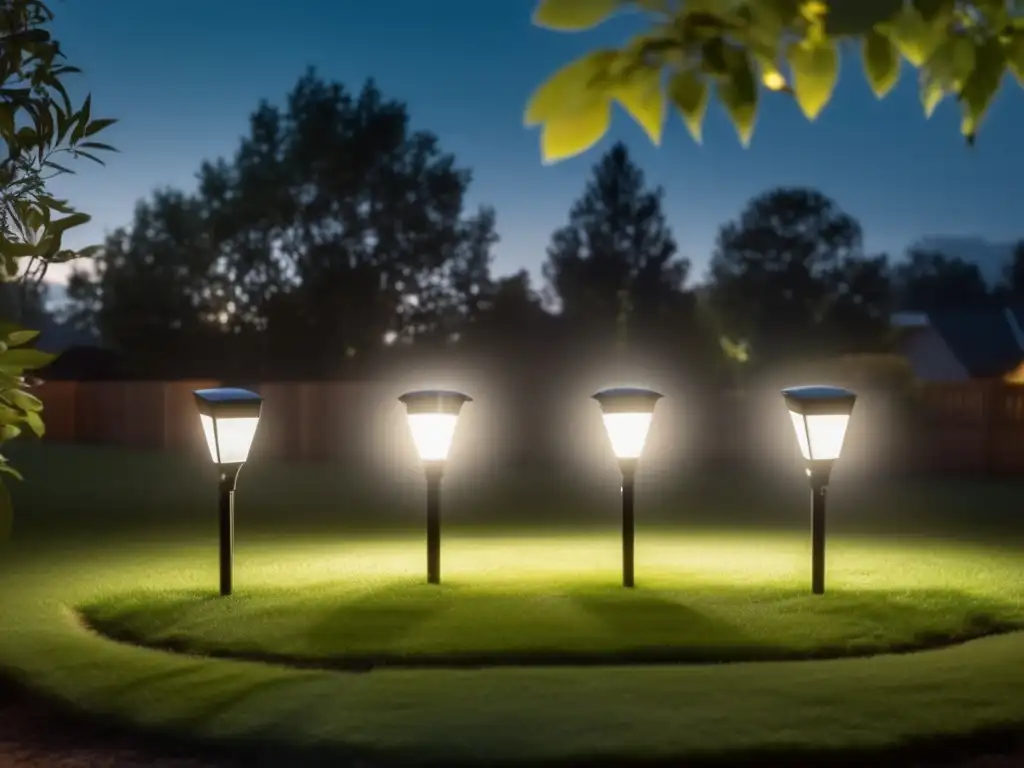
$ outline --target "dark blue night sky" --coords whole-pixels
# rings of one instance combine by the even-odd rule
[[[674,114],[662,148],[656,150],[623,112],[616,115],[613,132],[601,146],[578,158],[547,168],[540,163],[537,132],[522,127],[522,108],[532,89],[553,69],[593,45],[620,40],[637,20],[626,17],[595,32],[567,35],[531,27],[531,0],[58,0],[56,30],[71,61],[86,70],[78,85],[94,93],[94,115],[121,118],[105,138],[123,151],[104,169],[88,167],[58,189],[96,217],[70,245],[97,243],[105,231],[129,222],[135,201],[160,185],[192,188],[200,160],[233,153],[250,113],[263,96],[279,103],[308,64],[355,89],[372,75],[387,96],[408,102],[414,126],[438,133],[444,147],[475,172],[470,202],[495,205],[502,237],[494,270],[502,274],[526,267],[537,274],[551,231],[562,224],[600,152],[615,138],[625,139],[652,182],[665,186],[670,219],[682,251],[694,260],[694,277],[702,277],[718,225],[737,214],[749,197],[775,185],[813,185],[831,196],[864,224],[868,249],[896,254],[925,234],[973,236],[999,242],[1024,236],[1024,92],[1008,78],[973,151],[962,144],[955,104],[944,103],[929,122],[922,116],[912,70],[885,102],[877,102],[866,87],[857,57],[847,55],[836,98],[816,124],[809,124],[785,95],[769,94],[751,148],[743,150],[721,111],[710,110],[703,147],[695,146]]]

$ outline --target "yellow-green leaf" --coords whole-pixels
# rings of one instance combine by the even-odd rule
[[[743,145],[748,146],[753,133],[756,120],[758,101],[758,89],[749,58],[743,53],[737,52],[728,58],[729,74],[717,84],[718,98],[726,109]]]
[[[941,24],[927,22],[913,6],[904,6],[901,12],[895,16],[891,22],[886,22],[880,31],[887,34],[903,56],[915,67],[919,67],[926,62],[936,48],[946,36],[946,31]]]
[[[10,392],[10,401],[18,407],[27,412],[37,412],[43,410],[44,405],[41,400],[30,393],[20,390],[15,389]]]
[[[615,88],[613,92],[615,98],[643,129],[654,144],[659,145],[661,141],[665,117],[665,98],[659,70],[648,67],[642,67],[633,71],[629,77]]]
[[[596,97],[574,113],[562,114],[547,121],[542,125],[541,148],[543,162],[550,164],[580,154],[596,144],[607,132],[610,126],[611,112],[611,101],[606,98]]]
[[[865,36],[862,43],[862,57],[866,78],[876,97],[881,98],[885,97],[899,80],[901,61],[897,50],[888,38],[874,30],[870,30]]]
[[[559,69],[535,90],[527,105],[524,116],[524,123],[528,126],[538,125],[562,114],[577,111],[580,106],[592,101],[595,95],[608,87],[603,80],[609,66],[617,58],[616,51],[600,50],[584,56]]]
[[[45,434],[45,425],[41,417],[37,411],[31,411],[25,414],[25,422],[36,436],[42,438]]]
[[[698,144],[702,142],[702,128],[708,100],[708,90],[706,82],[690,69],[675,73],[669,82],[668,90],[670,98],[679,111],[684,122],[691,135]]]
[[[620,0],[541,0],[533,13],[533,23],[538,26],[564,31],[582,31],[598,25],[614,13],[620,4]]]
[[[962,110],[961,131],[969,143],[973,143],[974,138],[998,88],[1006,69],[1007,61],[1002,45],[995,39],[990,38],[976,48],[974,71],[966,80],[960,93],[960,99]]]
[[[1006,46],[1005,50],[1008,66],[1020,85],[1024,86],[1024,31],[1020,30],[1016,30]]]
[[[12,347],[20,346],[29,342],[39,336],[40,331],[34,330],[29,330],[19,329],[10,332],[6,338],[6,345]]]
[[[943,100],[946,95],[946,91],[941,82],[935,78],[927,77],[921,80],[920,95],[921,101],[925,114],[926,118],[930,118],[939,104]]]
[[[806,42],[795,44],[788,50],[788,60],[792,73],[792,85],[796,99],[801,109],[808,119],[814,120],[829,101],[838,78],[839,66],[839,58],[834,41],[825,38],[815,42]]]

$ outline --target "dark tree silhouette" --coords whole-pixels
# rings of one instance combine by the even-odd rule
[[[224,346],[216,342],[227,335],[231,306],[225,287],[226,278],[218,268],[218,252],[208,233],[207,218],[200,201],[177,191],[164,189],[153,194],[151,199],[137,204],[132,225],[109,234],[96,260],[93,274],[75,270],[68,284],[69,320],[77,329],[97,332],[109,345],[130,355],[138,370],[158,375],[186,373],[190,362],[218,354]]]
[[[901,309],[923,311],[982,306],[992,301],[992,295],[977,265],[957,257],[933,251],[911,250],[903,263],[899,264],[895,270],[896,296]]]
[[[764,362],[794,355],[805,356],[869,347],[879,339],[888,319],[888,274],[886,257],[864,257],[860,224],[829,198],[812,189],[782,188],[767,192],[751,200],[738,219],[722,227],[711,263],[708,292],[710,304],[723,332],[732,340],[749,341],[753,360]]]
[[[158,346],[201,361],[224,362],[227,340],[234,359],[251,372],[314,376],[333,374],[351,360],[371,359],[389,341],[449,341],[476,311],[476,302],[489,290],[491,250],[496,241],[494,212],[488,208],[466,216],[463,202],[471,175],[440,149],[435,135],[410,129],[405,105],[385,98],[371,81],[356,94],[309,71],[300,79],[282,108],[263,102],[251,117],[249,131],[233,159],[202,164],[195,196],[163,193],[141,208],[132,227],[108,239],[96,278],[76,274],[70,294],[80,321],[92,319],[104,336],[132,357],[149,355]]]
[[[1024,239],[1016,243],[1011,259],[1004,270],[1003,283],[999,288],[1013,300],[1020,301],[1024,300]]]
[[[688,259],[677,257],[677,247],[662,210],[662,189],[647,189],[642,171],[632,162],[624,145],[616,144],[598,163],[582,197],[572,207],[568,225],[554,233],[544,268],[545,277],[567,323],[577,332],[584,330],[606,339],[628,314],[629,332],[642,334],[657,326],[678,323],[692,315],[694,297],[684,289],[690,266]]]

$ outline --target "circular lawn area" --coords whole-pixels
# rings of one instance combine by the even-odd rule
[[[899,748],[943,736],[967,735],[1024,722],[1024,635],[1006,631],[1024,624],[1018,552],[989,547],[834,537],[830,552],[829,593],[819,598],[807,593],[806,537],[774,532],[742,534],[650,529],[637,545],[638,589],[618,587],[618,538],[612,533],[538,536],[449,534],[443,547],[444,585],[422,584],[422,540],[407,536],[252,537],[237,547],[236,596],[217,597],[215,541],[196,538],[12,552],[2,572],[9,593],[0,641],[0,663],[22,682],[101,720],[152,731],[154,735],[254,751],[269,761],[364,758],[410,763],[649,761],[710,757],[735,760]],[[880,654],[854,659],[765,661],[769,659]]]
[[[0,551],[0,674],[99,727],[123,729],[183,749],[223,748],[246,765],[662,764],[884,761],[902,765],[948,757],[953,746],[988,750],[994,738],[1024,726],[1024,551],[1015,485],[928,479],[907,483],[839,483],[831,503],[827,594],[810,595],[806,485],[776,486],[709,475],[682,477],[679,494],[647,491],[639,506],[635,590],[622,589],[615,488],[606,507],[548,498],[545,506],[500,490],[471,504],[453,493],[442,544],[442,585],[426,585],[421,477],[412,478],[407,503],[361,495],[331,467],[253,467],[240,494],[234,596],[218,597],[216,528],[209,467],[153,454],[53,448],[17,459],[31,479],[17,490],[15,539]]]

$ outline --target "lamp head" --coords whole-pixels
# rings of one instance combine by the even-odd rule
[[[432,463],[440,463],[446,461],[451,446],[457,421],[463,404],[472,401],[471,397],[460,392],[448,390],[422,390],[404,393],[399,399],[406,407],[407,417],[414,443],[421,460]]]
[[[652,390],[637,388],[611,388],[597,392],[592,396],[598,403],[601,409],[605,426],[614,452],[624,469],[630,464],[635,464],[642,453],[657,401],[664,396]]]
[[[244,389],[234,388],[213,388],[193,391],[212,461],[219,465],[241,464],[246,461],[255,435],[261,413],[263,399],[260,395]]]
[[[808,474],[814,484],[827,485],[829,473],[834,462],[840,457],[848,424],[856,399],[854,392],[838,387],[816,385],[790,388],[781,391],[789,411],[801,452],[808,465]]]

